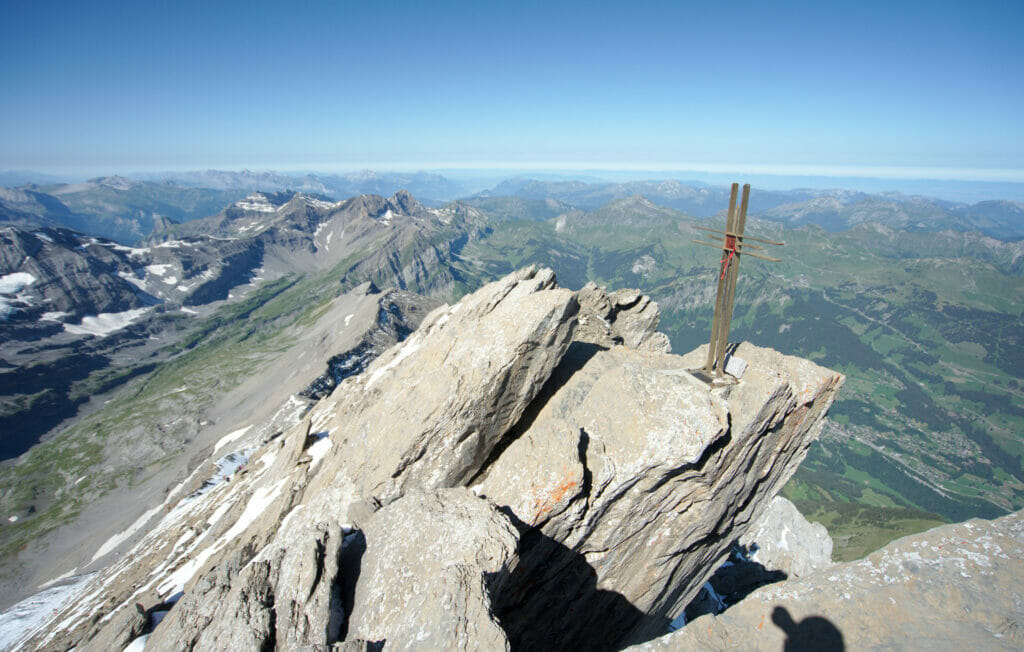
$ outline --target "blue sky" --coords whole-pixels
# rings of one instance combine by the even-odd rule
[[[24,2],[0,1],[0,169],[105,173],[196,168],[319,170],[429,168],[782,170],[848,176],[851,171],[1024,182],[1024,40],[1019,35],[1024,2],[729,2],[332,2]]]

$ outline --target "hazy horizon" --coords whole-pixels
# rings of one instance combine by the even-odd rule
[[[279,5],[273,2],[152,4],[115,1],[91,4],[7,3],[0,26],[0,57],[6,64],[0,118],[0,169],[106,174],[201,169],[469,169],[655,171],[986,181],[1024,183],[1024,134],[1018,112],[1024,101],[1024,43],[1017,34],[1024,5],[999,3],[863,2],[856,5],[786,2],[769,5],[743,1],[725,6],[655,1],[618,5],[524,2],[500,7],[452,1],[433,5],[399,2]]]
[[[1024,203],[1024,182],[919,177],[907,176],[857,176],[856,172],[869,173],[868,169],[823,170],[821,174],[776,174],[749,171],[755,168],[732,170],[728,168],[664,170],[648,169],[496,168],[372,168],[368,167],[331,169],[297,168],[220,168],[212,167],[146,170],[97,170],[79,174],[28,170],[0,170],[0,185],[17,186],[25,184],[79,183],[96,178],[119,176],[139,180],[153,180],[167,176],[213,172],[235,174],[247,171],[254,174],[278,174],[295,177],[307,174],[325,176],[361,173],[392,174],[437,174],[467,187],[470,194],[491,188],[503,181],[515,178],[527,178],[552,181],[580,181],[588,183],[621,183],[633,181],[675,181],[725,187],[733,182],[750,183],[757,189],[783,191],[802,189],[827,190],[851,190],[874,194],[895,193],[910,196],[924,196],[953,202],[972,203],[988,200],[1005,200]],[[839,176],[845,171],[852,176]]]

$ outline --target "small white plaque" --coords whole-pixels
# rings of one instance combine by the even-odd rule
[[[725,372],[736,378],[740,378],[747,368],[747,362],[736,356],[732,355],[727,358],[725,365]]]

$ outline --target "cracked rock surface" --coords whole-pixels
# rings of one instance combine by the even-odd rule
[[[386,640],[393,649],[447,650],[454,649],[508,649],[508,641],[503,628],[493,619],[489,594],[504,582],[509,562],[514,555],[519,537],[511,522],[488,501],[461,487],[430,492],[409,494],[378,511],[365,528],[366,546],[347,636],[374,641]]]

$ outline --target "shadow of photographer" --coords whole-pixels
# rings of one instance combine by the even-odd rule
[[[784,646],[785,652],[816,651],[843,651],[845,647],[842,635],[838,628],[827,619],[820,616],[810,616],[798,622],[794,621],[786,608],[777,606],[772,612],[772,620],[787,636]]]

